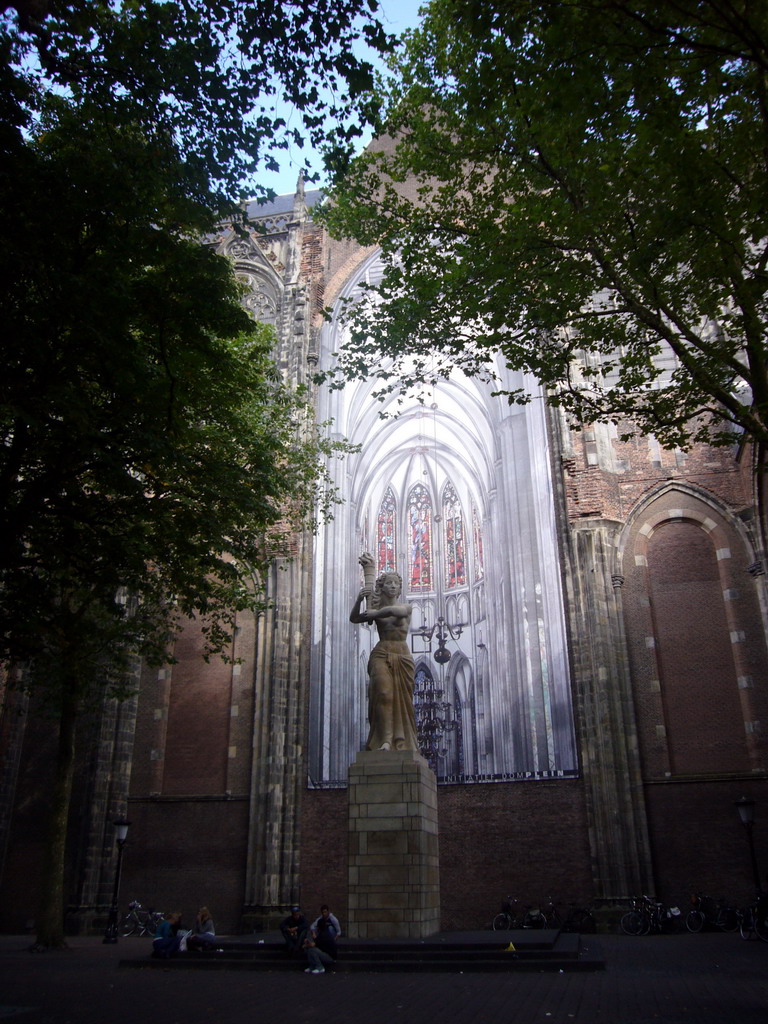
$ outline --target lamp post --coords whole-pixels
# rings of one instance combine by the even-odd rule
[[[103,943],[117,943],[118,937],[119,894],[121,875],[123,851],[130,822],[123,819],[117,819],[112,823],[116,830],[116,836],[118,847],[118,854],[116,867],[112,901],[109,913],[108,921],[104,936]]]
[[[757,892],[761,893],[761,887],[759,871],[755,852],[753,832],[754,824],[754,817],[755,801],[743,795],[740,799],[734,802],[739,814],[740,820],[746,831],[750,854],[752,868],[755,885]]]

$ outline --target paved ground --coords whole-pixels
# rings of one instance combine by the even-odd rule
[[[27,1024],[281,1024],[443,1024],[694,1024],[766,1024],[768,1020],[768,944],[720,933],[686,934],[640,938],[617,936],[584,937],[586,943],[599,943],[606,960],[605,972],[558,974],[329,974],[315,977],[301,972],[202,972],[117,969],[119,959],[144,956],[150,947],[147,939],[125,939],[110,947],[93,938],[72,939],[68,952],[30,954],[24,937],[0,936],[0,1019]]]

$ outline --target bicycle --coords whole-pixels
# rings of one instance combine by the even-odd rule
[[[724,899],[717,901],[712,898],[701,893],[692,893],[690,898],[692,905],[692,909],[688,911],[685,921],[687,929],[693,933],[700,932],[706,924],[724,931],[733,932],[739,929],[739,918],[736,909],[726,904]]]
[[[751,903],[737,912],[739,923],[739,929],[742,939],[749,940],[754,936],[768,943],[768,894],[758,894]]]
[[[518,901],[509,897],[501,906],[501,911],[493,918],[492,925],[493,930],[541,929],[547,927],[547,919],[539,906],[528,905],[523,912],[518,915],[514,908]]]
[[[517,924],[524,929],[543,929],[549,927],[547,914],[540,905],[527,905],[521,921]]]
[[[651,918],[647,908],[650,901],[648,897],[636,897],[630,899],[630,909],[623,914],[620,920],[620,928],[624,934],[632,936],[643,936],[649,934],[651,927]]]
[[[663,933],[677,930],[681,913],[678,907],[666,905],[646,895],[631,900],[631,909],[622,916],[620,923],[621,930],[627,935],[638,936],[643,936],[652,932]]]
[[[569,933],[592,934],[596,933],[596,922],[590,908],[578,905],[574,902],[568,902],[568,912],[561,912],[560,907],[563,903],[556,903],[551,897],[549,903],[540,908],[540,912],[544,919],[544,927],[552,929],[558,929]]]
[[[149,935],[154,936],[160,923],[164,920],[165,915],[161,912],[155,911],[151,908],[144,909],[139,901],[130,901],[129,910],[120,922],[119,929],[122,936],[127,937],[137,933],[141,936]]]
[[[574,903],[569,903],[569,911],[561,925],[562,931],[568,933],[591,934],[595,934],[596,930],[596,921],[589,906],[580,906]]]
[[[518,901],[510,897],[501,904],[501,911],[493,918],[492,925],[492,930],[512,930],[522,927],[521,920],[516,913],[515,906]]]
[[[494,917],[492,924],[493,930],[507,930],[520,929],[533,930],[549,928],[574,933],[587,933],[594,934],[596,930],[596,922],[589,908],[569,903],[569,912],[564,919],[552,897],[547,904],[525,906],[524,910],[518,911],[517,907],[518,901],[510,897],[501,906],[501,912]]]
[[[551,896],[548,903],[544,904],[539,908],[540,912],[544,919],[544,927],[551,929],[561,929],[563,925],[563,919],[556,902]]]

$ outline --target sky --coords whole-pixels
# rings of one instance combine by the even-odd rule
[[[292,154],[290,151],[274,153],[281,166],[279,172],[262,171],[256,176],[259,183],[273,189],[279,195],[293,193],[296,187],[299,171],[306,161],[311,166],[315,163],[319,171],[321,167],[319,159],[312,161],[312,151],[296,149]],[[399,36],[406,28],[415,27],[419,20],[418,12],[423,0],[379,0],[382,20],[386,31]],[[361,140],[360,147],[364,147],[371,140],[369,135]],[[373,55],[369,53],[366,58],[373,62]]]

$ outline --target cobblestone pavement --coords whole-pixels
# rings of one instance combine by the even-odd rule
[[[74,938],[66,952],[29,954],[25,937],[0,936],[0,1019],[28,1024],[277,1024],[283,1018],[291,1024],[431,1024],[436,1021],[458,1024],[718,1024],[766,1024],[768,1020],[768,944],[719,933],[692,935],[687,934],[638,938],[619,936],[585,937],[584,942],[598,944],[606,960],[606,971],[594,973],[448,973],[346,974],[305,975],[299,966],[295,972],[119,970],[118,960],[143,956],[150,946],[146,939],[126,939],[110,947],[96,938]]]

